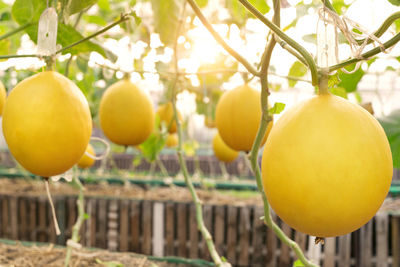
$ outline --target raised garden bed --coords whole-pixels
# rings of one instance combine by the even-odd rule
[[[110,185],[104,182],[97,185],[87,184],[85,209],[89,216],[81,230],[82,244],[87,247],[97,247],[115,251],[130,251],[148,255],[162,256],[176,256],[187,258],[211,260],[196,225],[194,207],[187,189],[179,187],[154,187]],[[233,191],[224,194],[214,190],[198,190],[204,204],[203,211],[205,222],[214,237],[217,250],[235,266],[264,266],[268,263],[280,267],[291,266],[294,259],[288,247],[281,244],[271,230],[267,229],[259,219],[263,214],[260,197],[255,191]],[[4,238],[48,242],[64,245],[71,233],[71,228],[76,218],[76,191],[66,183],[56,183],[51,186],[53,193],[59,221],[63,233],[59,238],[55,235],[50,217],[50,208],[44,193],[43,183],[39,181],[16,179],[0,179],[0,235]],[[324,247],[314,246],[314,238],[295,231],[278,220],[284,231],[297,241],[301,247],[310,253],[314,253],[315,260],[323,262],[325,266],[348,266],[352,265],[363,266],[363,262],[389,263],[398,264],[400,255],[400,233],[399,200],[388,199],[378,215],[361,229],[349,235],[327,239]]]

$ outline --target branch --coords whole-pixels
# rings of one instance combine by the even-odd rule
[[[182,146],[182,130],[179,119],[176,104],[176,88],[179,77],[178,68],[178,42],[177,42],[181,27],[182,21],[178,26],[177,35],[175,39],[174,52],[174,59],[173,63],[174,67],[176,73],[175,78],[172,84],[172,96],[173,114],[175,122],[177,126],[178,138],[178,143],[177,152],[179,161],[184,178],[191,195],[196,208],[196,217],[198,228],[202,235],[207,245],[210,255],[217,267],[230,266],[230,263],[224,263],[216,250],[215,246],[213,242],[212,237],[205,225],[204,222],[202,210],[202,205],[200,200],[197,194],[189,175],[186,164],[184,160]],[[186,3],[185,1],[184,7],[182,13],[184,14]]]
[[[268,106],[268,98],[269,94],[268,87],[268,70],[273,50],[275,46],[276,42],[275,38],[272,38],[267,45],[266,49],[261,62],[260,78],[262,89],[261,94],[262,116],[259,128],[249,156],[249,158],[252,170],[255,175],[258,189],[262,196],[264,207],[264,223],[273,230],[279,239],[293,249],[296,255],[305,266],[309,267],[313,267],[317,266],[307,260],[297,243],[290,239],[279,227],[272,219],[270,206],[263,188],[261,172],[258,163],[258,155],[260,146],[265,135],[268,124],[272,122],[272,117],[269,113]],[[274,14],[273,23],[279,27],[280,23],[280,0],[274,0]]]
[[[84,202],[84,193],[83,195],[84,188],[82,184],[79,179],[79,178],[75,171],[73,178],[73,180],[75,184],[79,189],[79,193],[77,201],[78,215],[77,219],[72,229],[72,234],[71,239],[67,241],[67,251],[66,254],[65,262],[64,267],[68,267],[72,251],[72,247],[71,244],[68,244],[69,242],[76,243],[76,244],[80,241],[79,232],[82,225],[85,219]]]
[[[312,77],[312,83],[314,86],[318,85],[318,71],[317,66],[313,58],[304,47],[303,47],[287,35],[278,27],[270,21],[252,5],[246,0],[237,0],[247,9],[255,16],[260,20],[276,34],[280,38],[294,48],[297,52],[303,56],[307,64],[310,69]]]
[[[238,61],[252,74],[256,76],[260,75],[259,74],[255,68],[242,56],[226,43],[222,37],[214,30],[212,26],[205,17],[202,13],[200,9],[194,0],[187,0],[187,1],[191,7],[202,23],[212,35],[217,42],[230,54]]]
[[[129,19],[130,19],[130,13],[126,13],[128,14],[122,14],[119,20],[105,27],[97,32],[72,44],[62,48],[56,51],[55,54],[61,53],[66,50],[70,48],[80,44],[93,38],[107,31],[117,25]]]
[[[336,65],[330,66],[328,69],[329,73],[330,72],[358,62],[363,60],[367,60],[371,57],[381,52],[381,48],[380,46],[372,49],[362,54],[360,58],[353,58],[345,61]],[[393,46],[399,42],[400,40],[400,33],[397,33],[394,37],[387,41],[388,42],[383,43],[383,48],[387,49]]]
[[[382,36],[393,23],[394,22],[398,19],[400,18],[400,11],[394,13],[387,18],[386,19],[378,29],[378,30],[375,31],[373,35],[378,38]],[[329,0],[321,0],[326,7],[331,10],[337,13],[335,9],[333,7]],[[363,39],[356,40],[359,45],[363,44],[365,40],[365,38]],[[373,41],[372,39],[368,39],[368,44],[372,43]]]
[[[33,25],[35,23],[27,23],[7,33],[4,33],[6,34],[0,36],[0,41],[9,37]]]
[[[0,60],[3,59],[18,58],[31,57],[35,57],[39,58],[41,57],[40,55],[32,54],[24,54],[22,55],[0,55]]]

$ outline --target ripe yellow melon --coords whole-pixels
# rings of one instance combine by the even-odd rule
[[[233,161],[238,157],[239,153],[239,152],[232,149],[224,143],[224,142],[218,133],[214,136],[213,141],[213,150],[216,157],[221,161],[228,163]]]
[[[3,132],[10,151],[17,161],[26,169],[36,175],[47,177],[62,174],[76,164],[82,156],[88,144],[92,129],[92,121],[88,104],[80,89],[72,82],[61,74],[51,71],[45,71],[30,77],[19,83],[10,93],[5,104],[3,115]]]
[[[178,137],[176,133],[172,134],[168,134],[166,141],[166,146],[172,148],[172,147],[176,147],[177,146],[179,141],[178,142]]]
[[[390,187],[393,172],[392,157],[388,141],[384,131],[375,118],[361,107],[335,95],[325,94],[311,98],[286,111],[273,127],[264,149],[262,163],[263,186],[267,197],[273,209],[280,217],[284,221],[294,229],[317,237],[329,237],[347,234],[359,228],[370,220],[378,210],[386,196]]]
[[[177,126],[175,121],[174,120],[173,106],[171,102],[169,102],[159,106],[157,113],[159,117],[161,122],[163,122],[168,128],[169,126],[168,131],[170,134],[178,132],[177,131]],[[182,116],[178,110],[178,117],[179,121],[182,121]]]
[[[154,126],[154,111],[151,99],[146,93],[135,86],[132,82],[127,79],[124,79],[110,86],[104,93],[101,100],[99,110],[100,124],[103,131],[107,138],[113,142],[120,145],[131,145],[135,146],[142,143],[148,138],[152,131]]]
[[[83,168],[88,168],[92,166],[94,166],[93,165],[95,161],[96,160],[91,157],[90,157],[85,153],[88,153],[93,156],[95,156],[96,155],[94,150],[91,144],[88,144],[88,145],[85,152],[81,158],[77,163],[78,167]]]
[[[2,82],[0,80],[0,116],[1,116],[3,112],[4,106],[6,99],[6,90]]]
[[[260,99],[260,92],[246,84],[226,92],[221,97],[216,108],[216,126],[224,142],[233,149],[239,151],[250,151],[257,133],[261,118],[262,113]],[[268,126],[267,132],[264,137],[263,142],[264,143],[272,127],[272,121]]]

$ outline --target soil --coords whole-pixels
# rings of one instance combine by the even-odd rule
[[[105,183],[97,184],[85,184],[85,196],[106,196],[110,197],[142,199],[165,201],[170,200],[186,202],[191,202],[192,198],[189,189],[175,186],[165,187],[142,187],[130,184],[124,185],[112,185]],[[226,191],[210,189],[211,190],[200,189],[196,189],[197,194],[203,203],[226,205],[224,204],[245,205],[262,205],[262,200],[260,194],[254,191]],[[18,179],[2,178],[0,181],[0,194],[39,195],[46,195],[44,184],[41,180],[23,179]],[[52,195],[74,195],[78,194],[78,190],[70,184],[65,182],[51,182],[50,188]]]
[[[59,267],[64,266],[64,262],[66,253],[66,249],[62,248],[57,248],[52,245],[26,247],[20,244],[12,245],[7,245],[3,243],[0,243],[0,267],[36,267],[40,266],[53,267]],[[169,263],[151,261],[144,256],[132,253],[126,253],[110,252],[103,250],[91,250],[83,249],[78,252],[73,252],[70,261],[70,266],[73,267],[81,266],[102,267],[106,266],[121,267],[125,266],[148,267],[174,267],[172,266],[183,267],[186,265],[167,264]],[[116,263],[113,265],[110,263],[112,262]]]

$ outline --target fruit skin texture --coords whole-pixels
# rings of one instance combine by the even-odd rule
[[[172,134],[177,132],[177,127],[176,123],[174,119],[173,106],[171,102],[169,102],[162,105],[160,105],[157,111],[157,113],[159,117],[161,122],[164,122],[167,127],[169,127],[168,131],[171,135]],[[178,118],[180,122],[182,120],[182,116],[178,110]]]
[[[168,147],[173,148],[171,147],[176,147],[178,144],[178,137],[176,133],[174,134],[168,134],[165,145]]]
[[[260,103],[260,93],[246,84],[226,92],[221,97],[216,108],[216,126],[224,142],[233,149],[239,151],[250,151],[257,133],[262,113]],[[264,144],[269,133],[272,127],[272,123],[269,123],[266,135],[264,137],[262,144]]]
[[[7,96],[6,90],[2,82],[0,80],[0,116],[1,116],[3,112],[4,106],[6,100],[6,96]]]
[[[233,161],[238,157],[239,153],[239,152],[232,149],[224,143],[222,139],[219,134],[218,132],[214,137],[213,140],[213,148],[215,156],[216,156],[220,161],[228,163]]]
[[[283,221],[296,230],[318,237],[329,237],[343,235],[356,230],[369,221],[378,210],[386,196],[390,187],[393,170],[391,151],[387,138],[382,128],[375,118],[361,107],[339,97],[326,94],[311,98],[286,111],[274,126],[264,148],[262,163],[262,171],[264,191],[273,209]]]
[[[124,79],[110,86],[104,93],[100,103],[99,114],[101,127],[105,135],[113,142],[120,145],[132,145],[134,146],[140,144],[146,140],[152,132],[154,125],[154,109],[150,97],[144,92],[137,87],[130,81],[128,79]]]
[[[25,168],[32,173],[40,176],[47,177],[62,174],[76,164],[82,156],[88,144],[92,129],[92,121],[88,103],[80,89],[71,81],[62,75],[52,71],[47,71],[39,73],[20,82],[10,93],[5,104],[3,116],[3,132],[10,151],[17,161]]]
[[[88,145],[85,152],[81,158],[77,163],[78,167],[83,168],[83,169],[91,167],[94,164],[95,160],[87,155],[85,154],[88,153],[91,155],[95,156],[95,152],[92,146],[93,145],[88,144]]]

